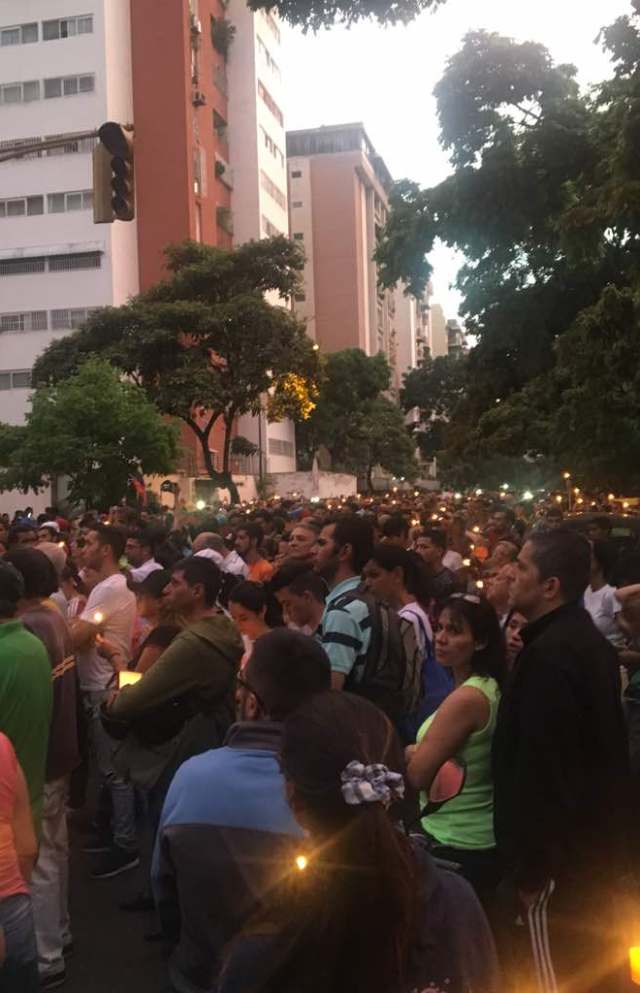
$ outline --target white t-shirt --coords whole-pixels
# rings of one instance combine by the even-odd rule
[[[444,567],[454,572],[462,568],[463,559],[461,554],[453,550],[448,550],[443,557],[442,562]]]
[[[96,585],[90,594],[80,619],[100,627],[105,639],[112,643],[126,658],[130,657],[133,631],[136,612],[136,600],[123,575],[116,573]],[[95,644],[91,643],[86,649],[77,653],[77,660],[81,690],[98,691],[106,689],[113,679],[114,671],[110,662],[98,654]],[[96,619],[96,612],[102,613],[102,619]]]
[[[223,569],[225,560],[221,554],[213,549],[209,548],[205,548],[195,553],[194,557],[200,557],[208,559],[214,562],[214,563],[218,568]]]
[[[589,585],[584,594],[584,607],[590,614],[596,626],[605,637],[616,647],[621,647],[624,643],[624,637],[615,620],[616,616],[621,611],[621,605],[615,595],[615,588],[610,585],[606,585],[594,592]]]
[[[223,571],[246,578],[249,572],[249,568],[247,564],[235,550],[232,550],[225,559],[222,567]]]
[[[412,602],[402,607],[398,612],[399,616],[412,622],[414,626],[416,633],[417,642],[423,656],[425,655],[427,648],[425,637],[429,639],[429,644],[433,645],[433,634],[431,625],[428,616],[421,606],[416,602]]]
[[[130,570],[131,579],[136,583],[141,583],[150,574],[154,571],[160,570],[162,567],[155,559],[151,558],[141,566]]]

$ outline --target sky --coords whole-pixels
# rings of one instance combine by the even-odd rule
[[[288,130],[362,121],[378,153],[382,156],[395,179],[409,178],[426,187],[442,180],[450,170],[448,161],[438,142],[438,126],[433,89],[442,75],[448,58],[459,50],[464,34],[478,27],[522,40],[534,40],[545,44],[556,61],[577,65],[580,83],[587,86],[609,75],[609,61],[595,41],[601,27],[632,8],[629,0],[485,0],[450,0],[433,13],[425,13],[408,26],[384,27],[367,22],[348,29],[337,26],[314,35],[285,27],[283,34],[283,67]],[[451,286],[461,259],[442,245],[430,259],[434,265],[434,302],[443,303],[447,317],[455,317],[460,296]]]

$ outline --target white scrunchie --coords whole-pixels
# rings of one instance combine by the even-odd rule
[[[392,772],[384,764],[375,764],[366,766],[357,760],[352,760],[341,773],[341,787],[343,798],[348,805],[358,805],[376,802],[382,803],[385,808],[389,807],[391,803],[404,797],[404,781],[401,774]]]

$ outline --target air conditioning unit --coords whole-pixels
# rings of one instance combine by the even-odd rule
[[[229,165],[222,159],[216,156],[215,167],[215,174],[229,189],[233,188],[233,171]]]
[[[206,95],[201,91],[197,90],[193,92],[192,99],[192,103],[194,107],[204,106],[207,102]]]
[[[197,35],[202,35],[202,24],[200,20],[195,15],[191,15],[191,30],[192,34]]]

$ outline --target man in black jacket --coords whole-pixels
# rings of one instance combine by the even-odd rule
[[[561,530],[532,534],[519,554],[511,604],[529,620],[522,634],[524,645],[501,701],[493,743],[496,839],[506,867],[507,888],[515,895],[510,917],[528,925],[530,945],[516,981],[545,993],[572,988],[581,993],[616,993],[616,972],[621,966],[618,939],[610,929],[619,922],[620,908],[613,905],[623,847],[627,775],[627,754],[616,653],[578,602],[589,582],[590,546],[580,534]],[[507,950],[513,950],[516,930],[506,940]]]

